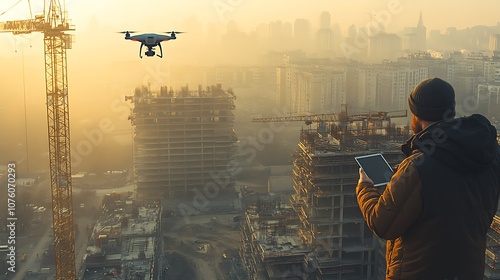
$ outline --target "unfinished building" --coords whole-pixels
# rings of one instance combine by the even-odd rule
[[[245,212],[244,219],[242,222],[242,241],[240,251],[242,262],[247,273],[247,279],[253,280],[272,279],[303,279],[305,271],[303,268],[304,256],[310,251],[309,247],[305,246],[299,237],[298,232],[300,222],[295,212],[282,199],[270,199],[264,201],[260,200],[249,206]]]
[[[261,118],[252,120],[259,122],[304,121],[309,125],[317,122],[317,128],[303,129],[300,133],[300,139],[292,160],[293,164],[292,173],[294,192],[290,199],[290,203],[299,220],[298,235],[306,248],[312,248],[311,253],[304,255],[304,262],[302,266],[305,272],[306,279],[333,279],[340,280],[363,279],[385,279],[385,244],[378,239],[366,225],[358,206],[355,191],[359,176],[357,164],[353,157],[375,153],[382,153],[391,165],[401,162],[404,157],[399,147],[409,136],[409,127],[397,127],[390,119],[400,117],[407,117],[407,111],[377,112],[349,115],[346,109],[338,115],[328,114],[286,117]]]
[[[160,92],[153,92],[144,87],[136,89],[134,96],[128,97],[134,104],[131,116],[131,121],[134,128],[134,161],[135,177],[139,194],[146,196],[151,194],[170,197],[185,194],[191,189],[222,181],[225,185],[220,187],[231,187],[234,183],[233,177],[227,171],[236,151],[236,135],[233,128],[235,107],[234,102],[235,96],[232,90],[224,91],[220,85],[208,87],[205,91],[200,85],[197,91],[190,91],[186,86],[179,91],[167,90],[167,87],[161,87]],[[220,179],[221,175],[226,178]]]
[[[161,223],[161,205],[157,202],[134,201],[128,194],[111,193],[104,197],[101,207],[101,214],[92,228],[87,228],[90,234],[89,241],[79,274],[79,279],[142,279],[146,280],[159,279],[165,273],[162,269],[160,245]]]
[[[487,246],[485,254],[485,260],[486,264],[485,269],[485,279],[491,280],[495,279],[500,279],[500,217],[497,215],[495,215],[487,235]]]
[[[382,276],[386,267],[377,268],[376,261],[380,248],[378,239],[366,225],[358,206],[355,191],[359,176],[358,172],[359,168],[353,157],[357,156],[381,152],[391,164],[399,163],[403,158],[400,148],[401,143],[408,137],[408,130],[396,127],[391,121],[391,117],[405,117],[407,113],[390,115],[387,111],[349,116],[344,113],[338,120],[330,122],[320,122],[317,129],[305,129],[301,131],[299,144],[293,159],[293,183],[295,191],[291,198],[291,203],[301,222],[299,233],[305,244],[315,248],[314,253],[306,258],[306,267],[317,267],[310,276],[314,279],[378,279],[378,269]]]

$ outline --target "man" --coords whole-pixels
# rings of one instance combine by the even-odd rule
[[[387,240],[386,257],[387,264],[386,279],[425,280],[479,280],[484,278],[486,235],[497,208],[500,184],[500,149],[498,145],[496,130],[485,117],[478,115],[453,119],[455,115],[455,95],[451,84],[437,78],[432,78],[423,81],[416,86],[409,97],[409,107],[412,114],[411,127],[414,134],[401,148],[406,157],[401,163],[382,194],[374,186],[370,178],[360,169],[360,176],[356,190],[359,207],[370,229],[378,236]]]

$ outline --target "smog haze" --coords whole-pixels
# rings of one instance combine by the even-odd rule
[[[212,67],[246,67],[273,66],[268,53],[301,51],[308,57],[318,56],[317,31],[323,28],[322,21],[326,20],[333,35],[333,51],[336,58],[345,57],[346,50],[341,48],[352,31],[368,30],[374,21],[384,27],[376,31],[402,35],[406,27],[415,27],[421,15],[427,31],[428,47],[438,50],[440,46],[430,38],[431,34],[444,36],[450,33],[471,30],[480,26],[495,28],[500,33],[497,13],[500,3],[495,0],[465,1],[396,0],[372,1],[283,1],[240,0],[178,1],[73,1],[66,1],[68,16],[75,27],[72,49],[67,51],[72,145],[82,165],[75,166],[75,170],[90,168],[98,171],[128,168],[132,159],[132,129],[128,118],[131,105],[124,96],[132,95],[135,87],[148,84],[153,89],[165,85],[174,89],[187,85],[194,89],[200,84],[207,87],[207,75],[191,69],[208,69]],[[3,66],[0,70],[1,119],[0,128],[5,136],[0,143],[0,150],[3,161],[24,159],[28,149],[31,166],[39,170],[46,170],[48,149],[47,145],[43,43],[43,34],[38,33],[17,35],[0,34],[0,60]],[[139,43],[124,40],[119,31],[160,32],[183,31],[176,40],[163,43],[164,58],[150,57],[139,58]],[[26,19],[31,16],[26,0],[11,8],[18,1],[10,0],[0,3],[0,21]],[[245,104],[246,92],[236,92],[241,98],[238,105],[242,120],[257,112]],[[33,16],[43,12],[43,1],[31,1]],[[459,51],[469,46],[443,45],[440,50]],[[78,144],[92,149],[88,154],[76,151]],[[272,102],[274,92],[264,94]],[[236,85],[222,84],[226,88]],[[250,96],[248,102],[254,101]]]

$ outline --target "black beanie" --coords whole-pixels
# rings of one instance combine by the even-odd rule
[[[408,99],[410,111],[422,120],[431,121],[436,121],[453,118],[455,115],[455,95],[453,87],[447,82],[438,78],[430,78],[420,82],[412,91]]]

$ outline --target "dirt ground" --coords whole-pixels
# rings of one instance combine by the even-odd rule
[[[232,279],[245,279],[242,275],[239,258],[240,234],[239,222],[233,222],[234,213],[230,214],[209,214],[190,217],[188,224],[182,216],[169,217],[164,219],[163,228],[163,240],[165,261],[168,268],[165,279],[221,280]]]

